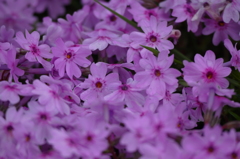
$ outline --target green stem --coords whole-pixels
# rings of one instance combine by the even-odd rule
[[[97,0],[94,0],[94,1],[102,6],[106,9],[113,13],[113,14],[117,16],[126,22],[131,25],[135,28],[141,32],[143,32],[143,31],[139,26],[138,28],[137,24],[130,20],[118,13],[104,5]]]
[[[180,60],[184,60],[191,61],[190,59],[179,51],[175,49],[173,49],[170,51],[178,57],[182,59]]]

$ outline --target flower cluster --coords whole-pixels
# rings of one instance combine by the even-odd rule
[[[240,4],[239,0],[138,0],[117,0],[105,1],[81,0],[82,8],[71,14],[66,14],[66,18],[59,16],[65,13],[66,6],[71,4],[71,0],[0,0],[0,158],[9,159],[106,159],[128,158],[153,159],[198,159],[203,158],[216,159],[235,159],[240,158],[240,135],[236,128],[240,128],[239,102],[240,62],[240,51],[237,45],[233,46],[234,41],[240,40],[240,24],[239,20]],[[215,46],[222,46],[225,50],[227,57],[221,58],[218,53],[208,49],[200,54],[196,53],[193,60],[177,50],[177,44],[182,41],[180,26],[186,21],[188,31],[198,35],[205,36],[213,33],[212,42]],[[37,21],[42,12],[47,12],[49,16],[43,17],[42,22]]]

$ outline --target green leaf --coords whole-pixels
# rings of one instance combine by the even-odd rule
[[[183,86],[188,87],[189,86],[186,81],[182,79],[178,79],[178,83]]]
[[[141,45],[139,45],[146,49],[150,51],[156,56],[158,56],[159,52],[159,51],[153,48],[147,46]]]
[[[126,22],[131,25],[135,28],[141,32],[143,32],[143,30],[139,27],[138,27],[136,23],[130,20],[118,13],[104,5],[97,0],[94,0],[94,1],[102,6],[111,12],[115,15],[117,16]]]
[[[172,52],[175,56],[177,59],[182,61],[183,60],[192,61],[190,59],[179,51],[175,49],[173,49],[169,52]]]
[[[176,59],[174,59],[174,63],[178,64],[182,66],[183,66],[182,62]]]
[[[232,70],[231,75],[230,73],[230,77],[232,77],[237,80],[240,81],[240,72],[237,70]]]
[[[233,85],[240,88],[240,86],[239,82],[235,81],[234,79],[228,78],[226,79]]]
[[[240,116],[239,116],[235,113],[231,111],[229,111],[229,115],[230,113],[235,119],[240,120]]]

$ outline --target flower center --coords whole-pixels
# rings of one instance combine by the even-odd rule
[[[91,135],[88,135],[87,138],[88,141],[92,141],[92,139],[93,139]]]
[[[178,128],[182,128],[183,123],[182,122],[178,122],[177,126]]]
[[[155,16],[156,18],[157,14],[156,15],[155,11],[151,10],[146,10],[144,13],[145,17],[148,19],[150,19],[151,16]]]
[[[72,56],[72,54],[71,53],[67,53],[66,58],[70,59]]]
[[[214,151],[214,147],[213,146],[209,146],[207,150],[209,153],[213,153]]]
[[[97,88],[101,88],[102,87],[102,83],[98,81],[95,85]]]
[[[232,159],[237,159],[238,157],[237,153],[233,152],[231,155]]]
[[[25,140],[26,142],[30,141],[31,137],[29,134],[25,136]]]
[[[124,85],[123,86],[122,84],[121,89],[124,91],[128,90],[128,86]]]
[[[35,55],[39,55],[39,50],[35,44],[31,44],[33,45],[30,45],[31,52]]]
[[[155,70],[154,73],[155,76],[159,77],[161,74],[162,73],[158,70]]]
[[[151,35],[149,39],[150,39],[151,42],[156,42],[157,41],[157,37],[153,35]]]
[[[232,3],[234,1],[232,0],[228,0],[226,1]]]
[[[155,129],[158,133],[162,128],[163,127],[161,123],[159,123],[155,126]]]
[[[117,19],[115,15],[111,15],[110,17],[110,21],[112,21],[113,22],[117,20],[115,19]]]
[[[224,26],[226,24],[222,21],[219,21],[218,24],[220,26]]]
[[[7,131],[11,133],[14,129],[12,126],[13,125],[8,125],[6,129],[7,129]]]
[[[205,8],[210,6],[208,2],[204,2],[206,3],[203,3],[203,5]]]
[[[49,153],[53,150],[53,146],[47,143],[44,144],[39,146],[40,149],[43,154],[48,154]]]
[[[154,13],[150,12],[148,14],[149,17],[153,16],[153,14]]]
[[[46,120],[47,118],[47,116],[45,114],[41,114],[40,117],[42,120]]]
[[[213,77],[213,73],[209,71],[210,72],[207,72],[206,76],[208,79],[212,79]]]

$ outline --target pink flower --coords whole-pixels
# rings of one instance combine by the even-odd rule
[[[44,19],[43,17],[43,21],[42,24],[38,26],[38,30],[41,34],[45,34],[44,35],[42,39],[42,42],[51,46],[55,46],[55,43],[57,39],[63,36],[64,32],[63,28],[58,23],[51,21],[53,20],[49,17],[45,17]]]
[[[63,130],[64,129],[58,130],[53,129],[51,132],[51,138],[47,141],[49,141],[49,143],[53,145],[55,149],[59,151],[62,157],[63,156],[65,158],[70,158],[74,155],[78,155],[79,153],[78,146],[79,148],[80,144],[79,136],[78,136],[74,134],[70,134]]]
[[[67,101],[71,103],[71,102],[74,103],[80,103],[80,99],[77,94],[75,94],[72,90],[74,86],[72,82],[70,80],[66,79],[59,80],[55,79],[54,78],[50,76],[42,75],[40,78],[41,81],[47,83],[49,85],[56,85],[61,90],[59,90],[61,93],[61,97],[62,97]]]
[[[220,126],[216,126],[212,128],[211,129],[209,125],[206,125],[203,130],[203,135],[199,134],[195,134],[184,137],[182,141],[182,146],[184,150],[185,151],[190,152],[194,154],[194,159],[200,159],[204,158],[213,159],[217,158],[221,159],[225,158],[224,156],[228,154],[232,151],[234,147],[234,143],[230,141],[232,141],[231,139],[229,142],[229,137],[222,135],[222,131]]]
[[[206,15],[210,17],[210,18],[215,20],[219,20],[221,19],[220,12],[222,10],[218,9],[225,6],[224,5],[225,0],[200,0],[198,1],[186,1],[193,4],[197,10],[196,14],[195,14],[191,20],[194,21],[198,21],[198,24],[202,19],[206,18],[203,16]]]
[[[228,80],[224,78],[230,74],[231,70],[230,68],[226,67],[223,66],[223,59],[215,59],[215,55],[211,50],[207,51],[204,57],[203,57],[198,54],[195,57],[195,63],[185,61],[183,62],[185,66],[182,70],[183,70],[184,79],[190,86],[194,86],[192,90],[195,97],[198,97],[198,100],[202,102],[207,103],[207,109],[212,109],[214,105],[214,98],[215,94],[219,95],[220,96],[225,96],[230,97],[234,94],[234,90],[226,89],[227,88],[229,84]]]
[[[22,76],[24,75],[24,71],[20,69],[17,67],[19,60],[20,59],[16,59],[16,49],[15,47],[11,47],[8,51],[7,54],[2,55],[5,57],[3,58],[7,65],[10,70],[10,75],[8,81],[11,82],[12,82],[13,78],[15,82],[18,82],[18,76]]]
[[[82,83],[78,86],[84,89],[86,89],[85,91],[81,93],[81,99],[85,101],[85,105],[89,105],[90,103],[96,105],[94,104],[99,104],[99,102],[103,102],[103,97],[115,90],[116,90],[120,83],[119,78],[117,73],[111,73],[107,75],[107,68],[106,64],[102,63],[96,63],[98,64],[93,63],[90,68],[91,74],[93,75],[89,75],[88,79],[87,79]]]
[[[58,58],[54,61],[55,68],[58,70],[60,76],[63,77],[65,72],[66,72],[69,78],[72,79],[73,77],[74,76],[78,78],[81,76],[81,71],[79,67],[80,66],[85,67],[89,66],[91,62],[86,58],[87,56],[91,55],[91,51],[89,49],[82,45],[74,45],[74,44],[70,42],[68,43],[64,43],[61,38],[58,38],[56,41],[56,46],[52,48],[53,55]]]
[[[154,55],[150,54],[149,53],[148,59],[141,59],[139,63],[142,68],[144,68],[144,71],[137,72],[134,78],[140,87],[144,88],[148,88],[146,90],[147,94],[151,95],[155,95],[160,99],[164,98],[166,94],[166,90],[167,90],[171,87],[177,88],[176,87],[178,84],[178,80],[175,78],[181,75],[181,73],[177,70],[172,68],[168,68],[172,65],[173,59],[173,55],[169,57],[168,56],[167,52],[163,52],[159,54],[157,60]]]
[[[136,1],[132,1],[132,3],[130,5],[129,11],[133,16],[134,20],[140,24],[140,25],[145,22],[142,21],[149,20],[150,20],[152,16],[156,18],[158,22],[160,20],[162,21],[166,21],[170,20],[169,15],[169,14],[162,9],[157,8],[151,9],[147,9],[143,7],[140,3]]]
[[[122,144],[126,146],[126,150],[129,152],[133,152],[135,151],[148,142],[154,137],[152,129],[152,124],[148,116],[144,116],[142,117],[138,117],[127,119],[124,120],[124,124],[125,124],[129,131],[122,135],[120,142]]]
[[[13,39],[14,34],[14,30],[12,29],[6,29],[5,25],[3,25],[2,27],[1,25],[0,32],[0,42],[11,42]]]
[[[232,20],[236,22],[240,21],[239,20],[240,3],[240,1],[236,0],[227,0],[227,2],[226,0],[227,4],[225,8],[224,9],[223,13],[222,17],[223,15],[223,20],[225,23],[229,23],[231,19]]]
[[[130,39],[133,40],[132,45],[132,46],[136,48],[140,46],[140,45],[144,45],[149,47],[156,48],[160,51],[166,50],[173,49],[173,43],[166,39],[170,34],[172,30],[172,26],[167,26],[167,22],[165,21],[157,21],[157,19],[153,16],[151,16],[150,20],[146,20],[142,23],[141,28],[143,29],[144,33],[136,32],[132,32],[130,35]]]
[[[157,143],[153,145],[151,144],[146,144],[141,146],[139,151],[140,151],[141,155],[142,153],[141,159],[161,159],[159,158],[168,159],[179,159],[179,155],[182,150],[180,148],[176,143],[171,141],[171,139],[165,138],[165,140],[160,142],[155,142]]]
[[[15,40],[16,40],[21,47],[22,48],[27,51],[25,58],[29,60],[30,62],[34,62],[36,61],[42,64],[45,69],[47,70],[51,70],[52,67],[50,63],[43,59],[44,58],[48,58],[48,59],[52,58],[52,54],[50,54],[50,48],[48,45],[44,44],[39,45],[40,35],[37,31],[32,32],[30,35],[26,29],[25,33],[26,39],[24,36],[22,32],[17,32]]]
[[[63,39],[72,41],[76,43],[77,43],[82,40],[82,24],[85,18],[88,14],[89,10],[89,7],[85,7],[85,10],[82,10],[75,12],[74,13],[72,16],[68,14],[66,16],[66,20],[65,20],[61,18],[58,19],[59,25],[64,31],[63,32]]]
[[[6,42],[2,43],[1,41],[0,44],[0,65],[8,63],[6,62],[7,60],[7,54],[8,56],[7,50],[9,50],[11,45],[9,44],[11,43]]]
[[[168,105],[162,105],[164,106],[160,106],[157,110],[157,113],[151,114],[147,114],[151,121],[152,129],[153,129],[153,133],[155,136],[157,138],[161,140],[165,140],[163,139],[167,137],[167,134],[172,133],[177,133],[177,126],[179,123],[179,119],[178,121],[177,116],[174,111],[174,108]],[[169,115],[170,113],[171,115],[171,116]]]
[[[220,42],[226,40],[224,39],[228,39],[228,35],[233,39],[236,41],[240,40],[239,31],[240,33],[240,28],[238,23],[231,21],[228,23],[223,22],[225,21],[220,20],[206,19],[205,22],[205,26],[206,26],[202,31],[202,32],[204,35],[208,35],[212,33],[214,33],[213,39],[212,41],[214,45],[218,45]]]
[[[198,83],[198,85],[194,86],[192,90],[194,95],[197,96],[200,102],[208,102],[210,98],[212,102],[209,103],[212,103],[214,100],[214,96],[215,94],[222,97],[223,96],[228,96],[226,97],[231,98],[234,93],[234,91],[235,90],[231,89],[222,88],[215,83],[208,83],[202,84],[204,83]],[[215,103],[215,105],[211,104],[209,105],[209,104],[207,105],[208,109],[213,109],[212,106],[218,106],[221,104],[217,104]],[[218,99],[217,99],[219,103],[222,100]],[[230,104],[229,106],[231,106]]]
[[[145,102],[144,97],[139,91],[138,93],[139,88],[137,87],[136,83],[134,83],[133,79],[129,78],[126,83],[127,84],[120,84],[118,87],[118,89],[111,93],[105,96],[104,99],[105,100],[110,103],[116,104],[124,102],[127,106],[132,107],[136,106],[140,106]]]
[[[33,122],[34,126],[34,130],[31,131],[34,132],[35,136],[37,142],[43,144],[45,140],[45,139],[49,139],[50,135],[50,131],[53,129],[51,124],[52,124],[53,119],[56,114],[56,111],[49,111],[48,108],[42,105],[35,101],[30,101],[28,104],[29,109],[30,110],[26,111],[26,115],[25,117],[27,120],[27,122]]]
[[[94,50],[98,49],[99,50],[101,51],[105,49],[110,43],[110,45],[113,44],[114,40],[118,37],[118,35],[105,29],[99,29],[89,33],[84,33],[86,34],[91,38],[86,38],[83,42],[83,44],[85,44],[89,46],[89,49]]]
[[[180,132],[184,133],[185,131],[187,134],[188,130],[192,129],[197,126],[197,120],[195,120],[192,118],[190,118],[191,112],[192,109],[188,109],[187,105],[186,105],[185,101],[183,102],[182,102],[175,106],[174,114],[176,115],[177,119],[177,124],[176,126]]]
[[[52,18],[57,18],[57,16],[64,13],[65,12],[64,5],[66,5],[70,3],[70,0],[50,0],[52,1],[46,0],[40,0],[36,6],[36,11],[40,13],[44,11],[47,7],[49,13]]]
[[[4,25],[8,28],[10,28],[16,31],[23,31],[27,29],[28,30],[32,29],[32,25],[36,19],[33,15],[33,7],[28,7],[28,3],[26,1],[16,0],[7,0],[9,1],[5,1],[5,3],[1,2],[0,5],[0,25]]]
[[[108,144],[107,137],[109,136],[109,132],[106,128],[107,125],[101,120],[93,116],[94,117],[92,117],[88,116],[90,117],[85,117],[80,119],[79,122],[79,127],[81,130],[79,136],[80,134],[80,141],[82,152],[86,158],[98,158],[100,155],[101,157],[102,152],[108,148]]]
[[[72,158],[73,155],[84,158],[98,158],[102,155],[102,151],[103,151],[108,148],[108,143],[106,139],[109,134],[109,133],[106,129],[106,125],[100,120],[99,119],[92,116],[88,116],[90,117],[79,118],[75,118],[75,120],[77,120],[78,125],[78,129],[69,131],[65,131],[64,129],[56,130],[53,129],[52,132],[51,138],[49,139],[49,143],[53,145],[55,149],[59,151],[63,157],[68,157]]]
[[[3,101],[10,101],[11,104],[15,104],[19,102],[20,101],[19,92],[20,94],[20,89],[21,89],[18,84],[14,83],[10,83],[6,81],[1,81],[0,84],[0,99]]]
[[[231,152],[226,155],[226,158],[238,158],[240,155],[240,143],[238,141],[238,137],[237,133],[235,129],[231,129],[229,132],[224,134],[225,135],[228,137],[229,137],[229,141],[230,141],[235,145],[233,149],[232,148]]]
[[[240,71],[240,50],[237,50],[236,46],[236,44],[234,48],[230,40],[229,39],[225,39],[224,42],[225,47],[227,48],[232,56],[230,61],[230,65],[234,67]]]
[[[231,73],[231,69],[227,67],[223,67],[223,60],[222,58],[218,59],[217,60],[213,51],[208,50],[203,58],[200,54],[196,54],[194,60],[196,62],[190,62],[184,61],[183,63],[185,67],[181,70],[183,70],[184,79],[190,86],[194,86],[198,84],[198,83],[205,84],[212,83],[216,85],[216,87],[227,88],[229,84],[228,80],[223,77],[227,76]]]
[[[62,114],[70,114],[70,109],[68,105],[65,100],[61,97],[62,92],[60,88],[56,85],[53,84],[49,85],[49,86],[42,82],[38,80],[34,80],[33,84],[35,88],[32,92],[34,94],[39,95],[38,100],[39,103],[45,106],[47,111],[51,111]]]
[[[117,27],[125,25],[126,22],[124,21],[120,18],[104,8],[102,6],[98,5],[97,5],[94,11],[94,15],[99,19],[101,20],[96,26],[96,28],[99,28],[99,26],[107,27],[112,30],[116,30],[117,28]],[[106,5],[117,12],[118,13],[125,16],[124,13],[126,9],[126,3],[128,2],[123,3],[125,4],[121,7],[120,4],[122,3],[119,3],[115,4],[115,6],[110,3],[106,3],[105,5]],[[114,1],[110,1],[113,2],[114,4]],[[120,6],[121,8],[119,8]],[[116,6],[117,5],[119,6]]]
[[[129,63],[135,60],[136,59],[140,58],[140,54],[138,53],[144,48],[140,46],[138,46],[135,48],[132,46],[133,40],[130,39],[130,35],[128,34],[123,34],[121,37],[116,40],[115,39],[115,43],[114,41],[115,45],[122,47],[128,47],[127,56],[127,62]]]
[[[186,20],[187,20],[188,27],[188,31],[191,31],[196,32],[198,28],[199,23],[201,19],[199,17],[198,19],[193,21],[192,19],[196,13],[198,8],[196,7],[197,6],[192,4],[194,3],[188,3],[188,2],[184,0],[177,3],[180,3],[174,7],[173,10],[172,15],[176,17],[177,17],[177,18],[175,22],[177,23],[182,22]]]
[[[34,157],[35,159],[36,153],[37,155],[40,151],[38,146],[39,142],[37,142],[36,137],[36,136],[33,130],[34,130],[36,125],[35,125],[30,121],[21,121],[22,125],[23,126],[19,127],[18,128],[16,131],[16,140],[17,138],[16,150],[21,157],[25,158]]]
[[[179,104],[183,99],[182,94],[176,93],[174,93],[174,92],[176,88],[173,87],[169,88],[166,92],[166,94],[164,98],[163,97],[163,101],[162,105],[167,105],[178,106]]]
[[[3,152],[2,150],[0,156],[4,155],[5,157],[3,158],[16,158],[16,147],[17,141],[18,139],[16,138],[18,133],[18,131],[21,127],[22,126],[21,119],[23,115],[23,112],[21,108],[18,112],[15,107],[10,107],[6,112],[5,117],[4,119],[1,115],[0,120],[0,137],[1,135],[0,142],[0,147],[5,150]]]

